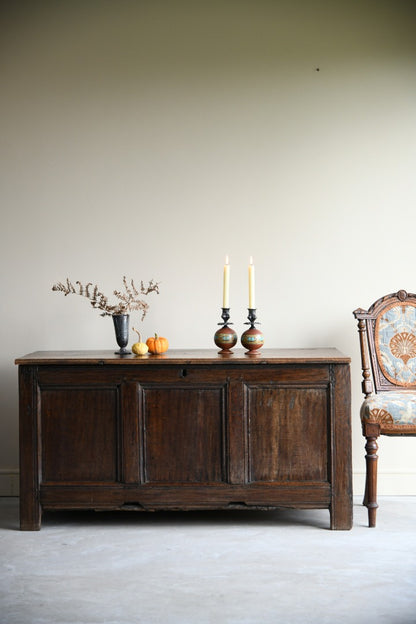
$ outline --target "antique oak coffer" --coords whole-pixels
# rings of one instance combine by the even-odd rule
[[[136,509],[144,511],[165,510],[311,508],[329,508],[331,529],[351,529],[352,518],[350,399],[350,360],[335,349],[266,349],[252,357],[238,350],[232,355],[222,356],[211,350],[170,351],[160,356],[118,356],[109,351],[36,352],[18,359],[20,406],[20,525],[23,530],[40,530],[42,510],[83,509],[108,510]]]

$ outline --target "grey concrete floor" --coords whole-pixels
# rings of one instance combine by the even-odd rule
[[[354,528],[347,532],[329,531],[329,513],[324,510],[260,512],[206,512],[142,514],[133,512],[105,513],[81,512],[45,514],[41,532],[19,532],[18,527],[18,499],[0,497],[0,624],[235,624],[339,624],[416,624],[416,497],[386,497],[381,499],[377,529],[367,529],[366,511],[356,499],[354,507]]]

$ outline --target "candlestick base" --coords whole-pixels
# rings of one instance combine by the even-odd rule
[[[251,326],[243,333],[241,337],[241,342],[243,347],[247,348],[246,355],[256,355],[258,351],[264,344],[264,336],[260,330],[256,329],[255,325],[259,323],[256,320],[256,309],[252,308],[248,308],[248,317],[249,321],[245,323]]]
[[[221,350],[217,353],[222,354],[230,354],[232,353],[231,349],[237,342],[238,337],[236,332],[231,328],[229,326],[229,320],[230,316],[229,312],[230,308],[222,308],[222,312],[221,317],[223,320],[223,322],[217,324],[223,326],[215,332],[214,337],[214,342]]]

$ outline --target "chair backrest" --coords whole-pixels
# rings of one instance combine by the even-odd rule
[[[374,392],[396,390],[414,390],[416,386],[416,294],[408,293],[403,289],[395,293],[390,294],[378,299],[368,310],[358,309],[352,312],[358,321],[363,373],[363,392],[366,396]]]

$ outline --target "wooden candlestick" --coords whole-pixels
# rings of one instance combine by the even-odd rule
[[[255,354],[264,344],[264,338],[262,332],[254,326],[259,323],[256,321],[256,308],[248,308],[248,317],[249,321],[244,323],[251,326],[241,335],[241,343],[247,350],[246,354],[251,355]]]
[[[214,336],[214,341],[217,346],[222,349],[218,352],[221,354],[227,354],[232,353],[231,348],[236,344],[238,337],[236,333],[233,329],[229,327],[229,323],[230,315],[230,308],[222,308],[222,312],[221,317],[223,319],[223,323],[217,323],[223,327],[217,330]]]

